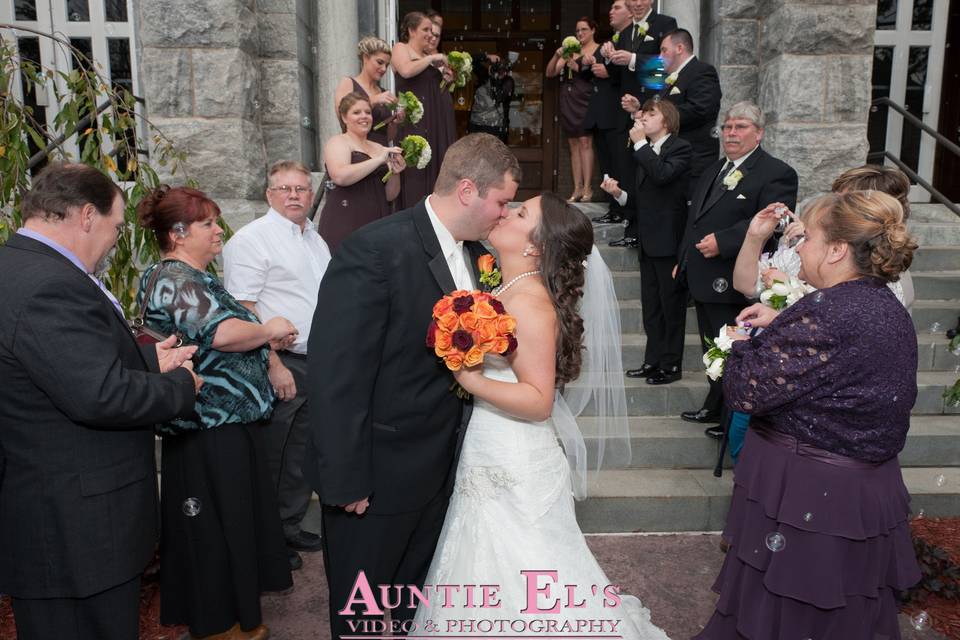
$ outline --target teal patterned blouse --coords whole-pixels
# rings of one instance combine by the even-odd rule
[[[258,318],[230,295],[216,277],[176,260],[165,260],[148,268],[142,275],[137,300],[140,305],[146,304],[144,322],[155,330],[167,335],[178,332],[183,336],[185,343],[199,346],[193,358],[195,372],[204,379],[196,404],[196,413],[192,418],[177,419],[160,427],[162,433],[173,433],[188,430],[207,429],[230,423],[251,423],[267,417],[271,414],[275,396],[267,374],[269,347],[265,346],[244,352],[227,352],[214,349],[211,345],[220,322],[233,318],[258,323]],[[153,272],[159,270],[150,298],[144,302],[145,291]]]

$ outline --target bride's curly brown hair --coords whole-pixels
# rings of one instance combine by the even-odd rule
[[[592,249],[594,237],[592,224],[586,216],[555,193],[546,192],[541,195],[541,220],[530,239],[540,250],[540,267],[543,279],[558,317],[559,323],[556,353],[556,385],[560,386],[577,378],[580,372],[582,360],[583,321],[578,312],[579,302],[583,294],[585,261]]]

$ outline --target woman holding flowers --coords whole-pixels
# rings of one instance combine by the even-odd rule
[[[403,17],[400,27],[400,41],[393,46],[392,59],[398,92],[409,91],[416,95],[423,107],[423,118],[417,123],[402,127],[402,133],[419,135],[427,140],[432,151],[432,161],[423,169],[409,168],[400,178],[399,209],[409,208],[432,192],[446,149],[457,139],[452,99],[449,91],[441,89],[441,82],[455,80],[447,65],[445,53],[430,53],[434,24],[424,13],[412,12]]]
[[[593,195],[591,182],[594,162],[593,135],[583,127],[593,90],[593,75],[590,64],[583,64],[584,58],[593,59],[599,46],[594,40],[597,23],[585,15],[576,22],[576,38],[581,53],[565,56],[565,47],[558,48],[546,67],[546,76],[550,78],[559,76],[561,84],[559,102],[560,125],[567,137],[570,150],[574,190],[567,202],[585,201],[589,202]]]
[[[908,522],[910,497],[904,485],[897,456],[903,448],[916,395],[917,342],[911,317],[886,285],[910,266],[916,244],[906,230],[902,206],[888,194],[859,191],[821,196],[809,205],[804,216],[805,240],[798,248],[801,264],[800,277],[819,290],[796,301],[753,338],[732,333],[733,344],[724,366],[724,395],[732,410],[751,414],[751,423],[735,474],[734,491],[723,536],[730,546],[715,587],[721,594],[712,617],[697,640],[737,639],[745,629],[755,638],[826,637],[859,640],[899,636],[896,594],[920,580]]]
[[[391,50],[386,42],[376,36],[366,36],[358,44],[358,56],[362,67],[356,76],[343,78],[336,87],[334,105],[335,110],[340,118],[339,108],[342,100],[348,93],[357,93],[365,97],[371,105],[374,127],[368,137],[383,146],[397,134],[393,122],[403,120],[404,113],[397,106],[397,98],[392,92],[384,90],[380,84],[390,64]],[[345,125],[341,118],[341,127]]]
[[[319,223],[318,230],[333,254],[346,236],[368,223],[391,214],[389,203],[396,199],[401,187],[399,175],[406,166],[399,147],[386,147],[368,138],[373,124],[373,112],[369,99],[358,93],[347,93],[340,102],[339,115],[346,129],[344,133],[332,136],[323,147],[325,167],[329,180]],[[386,182],[382,181],[388,170],[392,175]]]

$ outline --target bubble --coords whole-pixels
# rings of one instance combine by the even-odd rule
[[[201,500],[195,497],[189,497],[182,502],[182,512],[189,517],[194,517],[198,515],[202,508]]]
[[[348,200],[345,199],[341,201],[341,205],[342,207],[346,207],[349,205]]]
[[[104,28],[105,32],[108,36],[110,36],[115,34],[115,28],[112,23],[107,23]]]
[[[318,53],[318,47],[316,46],[312,46],[311,49],[311,53],[315,55]]]
[[[930,617],[928,613],[924,611],[922,611],[910,618],[912,626],[917,630],[920,631],[924,630],[928,628],[930,623]]]
[[[924,518],[925,514],[925,510],[921,508],[917,514],[916,519],[920,519]]]
[[[81,17],[79,13],[75,12],[72,12],[69,17],[70,21],[74,22],[78,22],[81,21]]]
[[[945,483],[945,475],[941,474],[937,476],[936,481],[936,485],[939,487],[943,487]]]
[[[714,126],[710,131],[710,135],[712,138],[719,139],[721,135],[721,128],[718,126]]]
[[[822,302],[824,298],[824,294],[819,291],[814,294],[813,298],[814,302],[818,303]]]
[[[311,123],[310,118],[305,116],[304,118],[303,116],[301,123],[303,127],[308,128],[310,127]]]
[[[872,105],[869,110],[873,113],[877,112],[878,111],[878,107],[876,105]]]
[[[808,512],[803,515],[803,520],[806,522],[810,522],[813,518],[813,514],[810,512]]]
[[[723,293],[728,289],[729,285],[727,279],[723,278],[718,278],[713,281],[712,286],[713,290],[718,293]]]
[[[934,322],[930,327],[930,329],[929,329],[931,333],[938,333],[941,331],[942,327],[941,323],[937,322]]]
[[[766,534],[765,541],[766,547],[772,552],[776,553],[784,549],[786,544],[786,539],[781,533],[777,532]]]
[[[824,497],[827,497],[828,496],[828,492],[826,490],[823,494]]]
[[[895,402],[898,400],[898,396],[896,395],[895,394],[892,398],[892,401]]]
[[[254,100],[252,103],[253,109],[255,110],[259,110],[260,108],[260,103],[258,100]]]
[[[464,97],[460,96],[458,99],[458,104],[462,106],[463,105],[465,104],[465,101]]]
[[[331,191],[335,189],[336,189],[337,185],[331,180],[326,180],[323,185],[325,190]]]
[[[642,84],[648,89],[656,91],[662,90],[666,85],[666,79],[667,75],[663,61],[661,57],[656,56],[647,60],[640,69],[639,74]]]

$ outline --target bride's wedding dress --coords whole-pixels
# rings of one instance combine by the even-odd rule
[[[476,399],[460,456],[455,487],[426,583],[431,601],[419,605],[411,635],[549,635],[555,637],[599,637],[638,640],[667,639],[667,635],[651,622],[649,612],[636,597],[618,594],[589,550],[575,517],[568,464],[550,421],[530,422],[511,417],[485,401]],[[499,381],[518,381],[505,358],[487,355],[483,375]],[[481,587],[476,586],[469,607],[463,585],[496,585],[499,608],[481,607]],[[446,603],[435,585],[458,585],[460,590],[451,594]]]

